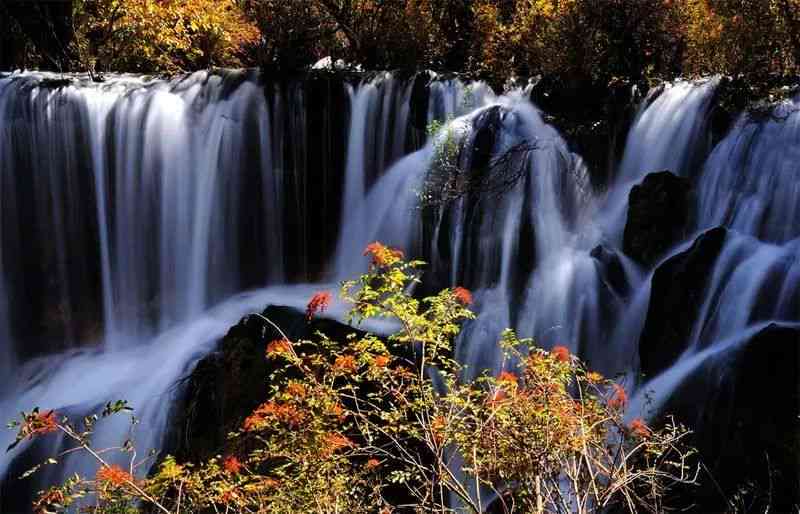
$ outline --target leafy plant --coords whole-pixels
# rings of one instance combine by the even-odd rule
[[[500,341],[505,354],[504,370],[498,377],[484,372],[475,381],[463,380],[464,368],[452,358],[453,342],[463,322],[471,319],[472,294],[464,288],[447,289],[434,296],[418,299],[407,292],[419,279],[421,261],[405,261],[401,252],[374,242],[364,252],[372,260],[369,273],[342,285],[341,298],[352,305],[348,319],[354,326],[374,317],[397,323],[397,331],[386,338],[354,335],[336,342],[320,334],[317,341],[290,341],[286,336],[266,344],[266,358],[276,363],[276,371],[269,377],[265,401],[242,422],[241,428],[230,435],[228,453],[199,464],[179,463],[167,457],[149,477],[134,478],[135,466],[123,470],[107,462],[88,442],[94,417],[81,434],[53,412],[25,414],[17,428],[19,441],[61,430],[98,461],[100,467],[94,479],[77,478],[43,493],[35,506],[41,512],[63,512],[87,495],[93,495],[92,512],[112,512],[146,503],[163,512],[355,512],[392,512],[394,508],[418,512],[483,512],[492,502],[500,512],[591,512],[614,508],[631,512],[660,512],[665,491],[677,483],[692,483],[695,477],[686,459],[692,453],[682,443],[689,432],[669,421],[659,430],[637,419],[627,425],[622,419],[628,398],[622,387],[586,369],[564,346],[545,351],[507,330]],[[333,295],[323,291],[312,298],[306,314],[311,318],[329,306]],[[110,405],[104,415],[127,409],[126,403]]]

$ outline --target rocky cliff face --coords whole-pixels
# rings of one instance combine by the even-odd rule
[[[800,374],[800,331],[794,324],[769,323],[715,347],[706,347],[703,331],[696,334],[698,319],[708,298],[721,256],[733,235],[722,226],[703,232],[688,246],[657,265],[652,275],[649,305],[638,343],[640,367],[646,390],[651,378],[663,388],[674,378],[679,385],[650,413],[656,421],[668,415],[694,430],[691,442],[697,449],[696,462],[702,464],[701,487],[680,489],[669,500],[693,512],[763,511],[790,512],[800,501]],[[630,194],[624,247],[627,254],[646,266],[654,266],[665,252],[685,237],[691,203],[689,182],[666,172],[648,175]],[[594,253],[611,269],[608,255],[599,248]]]
[[[621,80],[602,87],[587,83],[568,83],[559,77],[547,76],[539,79],[531,89],[530,99],[545,112],[547,121],[553,124],[570,144],[571,149],[582,156],[590,169],[593,186],[601,189],[609,186],[614,176],[614,171],[623,156],[626,137],[641,99],[647,92],[647,85]]]
[[[797,327],[773,323],[717,351],[712,349],[698,355],[688,347],[694,341],[692,332],[718,258],[729,233],[721,226],[700,235],[689,248],[665,261],[654,271],[650,304],[639,342],[640,369],[645,379],[688,371],[687,375],[654,414],[656,419],[669,415],[694,430],[691,442],[698,450],[697,461],[702,464],[701,487],[677,491],[675,501],[695,512],[727,511],[735,507],[748,512],[763,511],[790,512],[800,501],[798,470],[800,466],[800,333]],[[692,367],[694,359],[702,359],[700,366]]]
[[[627,222],[625,227],[623,249],[625,253],[641,264],[651,266],[668,250],[685,238],[689,224],[690,210],[690,193],[691,185],[688,180],[677,176],[668,171],[648,174],[641,184],[634,186],[629,195],[629,205]]]

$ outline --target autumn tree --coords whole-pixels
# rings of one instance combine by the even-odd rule
[[[237,66],[252,64],[250,52],[259,42],[259,31],[246,17],[235,0],[174,0],[167,2],[152,0],[78,0],[75,9],[76,36],[73,43],[81,65],[91,71],[135,71],[144,72],[192,70],[222,65]]]
[[[744,75],[756,80],[763,80],[766,75],[797,73],[800,61],[800,3],[796,0],[768,0],[756,1],[734,0],[684,0],[688,12],[687,33],[687,50],[685,60],[685,71],[699,75],[717,73],[735,76]]]
[[[334,22],[346,44],[346,52],[348,58],[368,68],[385,69],[395,67],[406,67],[431,61],[428,52],[433,49],[436,27],[432,20],[431,6],[428,0],[387,0],[380,2],[369,0],[316,0]]]
[[[289,71],[301,69],[328,55],[339,57],[342,53],[342,43],[337,34],[338,30],[335,24],[315,0],[296,0],[289,2],[282,0],[244,0],[243,7],[248,16],[258,27],[261,33],[262,40],[259,52],[259,60],[265,67],[282,71]]]

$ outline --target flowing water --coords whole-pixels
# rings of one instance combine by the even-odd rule
[[[629,191],[649,172],[668,169],[696,183],[696,232],[720,225],[730,228],[683,354],[672,367],[639,388],[632,415],[643,408],[644,391],[652,389],[661,402],[701,363],[747,340],[768,322],[799,322],[800,244],[800,99],[785,102],[769,116],[756,119],[743,115],[713,148],[708,121],[717,81],[677,82],[651,94],[642,104],[628,135],[624,156],[606,192],[593,191],[586,165],[520,90],[496,97],[484,84],[434,79],[423,119],[443,121],[445,128],[426,142],[424,127],[415,127],[414,80],[379,74],[364,80],[271,82],[253,72],[199,73],[169,81],[121,75],[98,84],[84,78],[28,73],[0,76],[0,416],[7,418],[35,406],[82,414],[119,397],[130,400],[141,420],[135,435],[141,448],[160,447],[180,381],[241,316],[273,303],[302,307],[312,291],[365,270],[364,245],[377,239],[428,261],[431,287],[465,285],[474,291],[477,319],[465,326],[456,351],[472,372],[503,366],[495,341],[507,326],[545,347],[565,344],[607,375],[637,376],[639,335],[647,317],[653,273],[630,260],[620,251]],[[520,158],[526,173],[503,194],[461,197],[443,206],[419,208],[419,194],[444,137],[458,141],[460,166],[470,170],[488,150],[493,156],[526,144]],[[99,431],[97,444],[118,444],[130,430],[122,420]],[[52,480],[89,465],[74,458],[47,471]],[[618,263],[624,289],[608,280],[611,261]],[[14,453],[0,456],[0,476],[13,466]],[[692,238],[679,242],[665,258],[687,250]]]

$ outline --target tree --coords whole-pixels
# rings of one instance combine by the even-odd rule
[[[441,0],[388,0],[377,2],[370,0],[299,0],[295,2],[281,2],[274,0],[245,0],[245,9],[260,27],[264,40],[264,62],[268,67],[286,70],[300,69],[323,57],[341,58],[369,69],[387,69],[431,66],[446,59],[449,44],[442,36],[441,27],[450,22]]]
[[[413,67],[420,64],[428,64],[431,60],[428,52],[433,49],[436,27],[433,22],[430,3],[426,0],[386,0],[379,2],[368,0],[317,0],[320,6],[334,22],[346,42],[347,58],[370,69],[383,69],[401,67]]]
[[[797,44],[800,39],[798,24],[800,5],[796,0],[767,0],[754,2],[741,0],[686,0],[689,15],[688,28],[688,44],[685,67],[690,73],[701,74],[720,73],[735,76],[747,76],[756,81],[762,81],[771,75],[780,75],[796,73],[800,64]]]
[[[248,20],[235,0],[175,0],[168,2],[153,0],[77,0],[75,7],[76,36],[73,43],[81,65],[90,71],[126,71],[149,72],[191,70],[221,65],[236,66],[251,64],[250,51],[259,43],[258,29]]]
[[[328,55],[337,56],[341,55],[341,44],[336,37],[337,29],[335,25],[315,0],[297,0],[290,2],[279,0],[244,0],[243,7],[248,16],[259,28],[262,38],[260,50],[260,61],[264,66],[281,71],[291,71],[301,69]]]
[[[70,2],[47,2],[39,0],[6,0],[0,3],[0,25],[3,29],[3,33],[0,37],[0,68],[11,67],[50,67],[61,71],[69,69],[71,56],[68,46],[73,34],[72,11]]]

